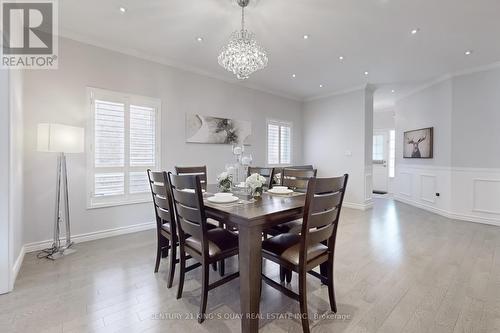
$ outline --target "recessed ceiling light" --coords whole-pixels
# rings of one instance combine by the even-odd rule
[[[411,30],[411,34],[413,35],[417,34],[420,30],[419,28],[415,28]]]
[[[367,72],[366,70],[364,73],[365,76],[368,76],[369,74],[368,70]]]
[[[321,88],[323,88],[323,85],[321,84],[318,86]]]
[[[308,39],[309,37],[308,33],[307,35],[306,33],[304,36],[303,34],[303,39]]]
[[[292,74],[292,78],[296,78],[296,74]]]
[[[395,93],[395,92],[394,88],[392,91],[391,89],[391,93]]]
[[[202,42],[203,41],[203,37],[198,37],[195,39],[199,42]]]
[[[344,56],[339,56],[339,60],[342,61],[344,60]]]
[[[473,51],[474,50],[467,50],[466,52],[465,50],[465,55],[470,56],[468,55],[472,55]]]
[[[124,7],[120,7],[119,9],[121,13],[124,13],[128,10]]]

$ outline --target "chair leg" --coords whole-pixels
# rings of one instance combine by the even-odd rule
[[[200,308],[198,320],[199,323],[202,323],[205,319],[205,315],[207,304],[208,293],[209,277],[209,266],[207,263],[203,263],[202,268],[202,290]]]
[[[179,299],[182,297],[184,280],[185,276],[186,262],[186,257],[184,249],[184,247],[180,247],[180,272],[178,288],[177,299]]]
[[[299,272],[299,298],[301,317],[303,331],[304,333],[308,333],[310,332],[308,316],[307,301],[306,279],[307,271],[306,273],[304,269]]]
[[[286,270],[286,281],[289,285],[291,283],[292,277],[292,270]]]
[[[160,262],[162,255],[162,243],[160,239],[158,239],[157,250],[156,261],[155,266],[154,273],[157,273],[159,268]]]
[[[162,250],[162,258],[164,258],[168,257],[168,250],[170,242],[169,239],[165,239],[164,244]]]
[[[331,310],[335,313],[337,313],[337,307],[335,297],[334,284],[333,263],[333,262],[328,261],[328,289],[329,299]]]
[[[177,247],[174,241],[172,244],[170,251],[170,264],[167,283],[167,288],[171,288],[172,286],[175,272],[176,260],[177,255],[176,252]]]
[[[225,274],[225,262],[226,261],[222,260],[218,262],[219,268],[219,274],[222,278]]]
[[[286,274],[285,268],[281,266],[280,265],[279,271],[280,269],[280,281],[282,284],[285,280]]]

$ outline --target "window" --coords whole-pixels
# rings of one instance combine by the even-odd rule
[[[154,169],[159,169],[160,161],[160,133],[159,129],[160,101],[155,99],[112,92],[99,89],[89,88],[90,114],[89,127],[87,133],[88,169],[87,176],[88,198],[88,208],[94,208],[124,204],[144,202],[150,200],[149,187],[146,170],[149,168]]]
[[[268,121],[267,128],[267,160],[269,165],[286,165],[291,164],[291,141],[292,137],[291,130],[291,124],[283,122],[275,121]]]
[[[395,175],[395,130],[390,130],[389,133],[389,159],[388,163],[389,169],[389,177],[394,179]]]
[[[373,138],[373,160],[376,161],[380,161],[384,160],[384,135],[374,135]]]

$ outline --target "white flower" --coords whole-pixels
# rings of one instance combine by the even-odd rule
[[[256,173],[255,173],[251,175],[246,179],[246,186],[251,188],[252,190],[262,187],[266,182],[266,178]]]
[[[218,182],[229,179],[232,177],[227,173],[229,172],[223,172],[217,176],[217,180]]]

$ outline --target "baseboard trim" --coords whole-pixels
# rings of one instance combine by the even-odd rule
[[[373,202],[371,202],[364,204],[355,203],[349,202],[345,202],[344,200],[343,205],[343,207],[364,211],[373,208]]]
[[[500,219],[490,218],[475,216],[468,215],[458,214],[445,210],[435,207],[411,200],[402,197],[396,194],[393,198],[397,201],[405,203],[437,214],[446,217],[450,219],[459,220],[469,222],[486,224],[496,226],[500,226]]]
[[[152,229],[156,228],[156,223],[151,222],[116,228],[93,232],[82,234],[72,236],[72,241],[76,243],[80,243],[95,240],[116,236]],[[53,240],[47,240],[43,241],[30,243],[24,245],[25,253],[28,253],[45,249],[52,246]]]
[[[21,267],[23,262],[26,251],[26,247],[23,245],[20,250],[20,252],[12,268],[11,291],[13,289],[14,285]]]

